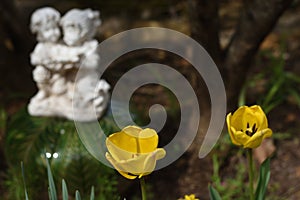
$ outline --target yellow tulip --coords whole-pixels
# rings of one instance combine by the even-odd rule
[[[245,148],[254,148],[259,147],[264,138],[271,137],[272,135],[272,129],[268,128],[268,124],[266,116],[260,106],[256,105],[250,107],[246,106],[242,106],[232,114],[230,112],[227,116],[226,120],[229,133],[231,139],[233,144],[241,146]]]
[[[184,199],[183,199],[182,198],[178,200],[199,200],[200,199],[196,198],[194,194],[190,194],[192,195],[186,195],[185,194]]]
[[[154,169],[156,165],[156,161],[163,158],[166,154],[165,150],[161,148],[157,148],[158,142],[158,136],[155,130],[149,128],[143,129],[136,126],[128,126],[124,128],[123,127],[122,131],[112,134],[106,139],[106,144],[108,151],[106,154],[107,159],[114,167],[120,174],[129,179],[134,179],[137,177],[141,178],[143,176],[150,174]]]

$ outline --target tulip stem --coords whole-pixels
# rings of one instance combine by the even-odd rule
[[[146,190],[146,186],[145,182],[144,177],[141,177],[140,180],[141,190],[142,196],[142,200],[147,200]]]
[[[250,200],[254,200],[254,191],[253,187],[254,175],[254,169],[253,160],[252,149],[250,148],[248,149],[247,150],[248,165],[249,179],[249,184]]]

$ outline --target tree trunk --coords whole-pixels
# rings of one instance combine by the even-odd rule
[[[237,106],[238,98],[240,92],[247,78],[247,73],[252,61],[260,45],[264,39],[272,30],[281,15],[291,4],[293,0],[267,0],[263,1],[257,0],[245,2],[244,10],[241,14],[240,20],[236,29],[236,31],[231,40],[228,46],[225,50],[225,56],[223,66],[226,70],[226,74],[223,74],[225,78],[225,82],[227,87],[227,97],[229,110]]]
[[[219,8],[219,0],[200,0],[189,0],[189,6],[191,30],[191,36],[201,44],[208,52],[214,60],[218,67],[223,77],[226,87],[227,93],[228,109],[234,109],[237,105],[239,93],[243,86],[247,77],[247,73],[253,59],[260,45],[264,39],[272,30],[281,15],[291,4],[294,0],[268,0],[262,1],[258,0],[250,1],[244,0],[244,8],[240,15],[240,19],[237,25],[235,32],[228,45],[224,50],[221,49],[219,39],[219,31],[220,33],[218,12]]]
[[[25,56],[28,56],[29,50],[28,46],[29,47],[33,45],[32,37],[27,26],[27,24],[22,18],[19,11],[16,7],[13,0],[1,0],[0,3],[0,15],[1,27],[1,31],[6,33],[6,34],[12,42],[13,48],[14,53],[20,54],[27,53]]]
[[[191,37],[200,43],[207,51],[217,64],[219,63],[221,56],[221,51],[219,37],[219,22],[218,11],[219,5],[218,0],[189,0],[188,4],[189,8],[190,21],[191,31]]]
[[[7,94],[11,93],[13,90],[12,94],[17,94],[21,91],[22,92],[32,90],[33,86],[28,83],[32,83],[31,76],[31,70],[29,66],[29,47],[33,45],[28,29],[13,1],[9,0],[0,0],[0,41],[1,39],[0,48],[0,86],[0,90],[1,106],[5,106],[10,103],[11,99],[8,100]],[[0,172],[5,171],[7,167],[4,156],[5,130],[0,122]],[[3,120],[5,119],[1,119],[1,115],[0,120]],[[0,114],[2,114],[0,110]]]
[[[27,27],[28,23],[26,17],[22,16],[20,10],[18,10],[13,1],[9,0],[1,0],[0,3],[0,55],[0,85],[5,87],[0,88],[0,95],[3,95],[2,103],[7,102],[7,95],[13,91],[13,93],[18,93],[22,94],[27,93],[31,94],[35,88],[31,75],[32,71],[30,67],[29,58],[30,52],[33,48],[34,43],[33,40],[33,35],[30,35],[29,28]]]

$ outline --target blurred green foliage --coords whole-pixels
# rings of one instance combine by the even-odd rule
[[[47,168],[48,184],[49,185],[48,190],[49,200],[54,200],[61,199],[58,197],[60,197],[57,193],[56,187],[48,159],[46,160],[47,166]],[[62,200],[68,200],[70,196],[67,188],[67,184],[63,178],[62,180],[62,190],[61,188],[62,194]],[[24,190],[25,200],[29,200],[26,184],[26,180],[24,171],[24,167],[23,163],[21,163],[22,175],[23,176]],[[88,199],[92,200],[95,200],[95,195],[94,186],[92,186],[91,189],[90,198]],[[77,189],[75,192],[75,200],[81,200],[80,192]]]
[[[233,177],[228,176],[222,177],[219,174],[223,164],[224,164],[225,160],[224,158],[220,158],[216,152],[212,157],[213,161],[213,173],[212,178],[213,186],[219,193],[223,200],[229,200],[234,199],[239,200],[243,200],[248,198],[248,191],[244,190],[249,188],[245,187],[245,180],[247,177],[247,172],[245,167],[245,163],[241,162],[237,162],[236,166],[233,167],[234,172],[235,176]],[[241,158],[242,157],[243,149],[239,149],[236,153],[237,158]],[[242,159],[239,160],[242,161]]]
[[[4,133],[6,129],[7,115],[5,111],[1,106],[0,109],[0,134],[1,132],[0,136]]]
[[[5,154],[7,159],[8,169],[6,180],[6,186],[9,194],[8,199],[17,200],[24,199],[24,192],[20,167],[21,161],[26,166],[24,172],[26,176],[26,183],[29,199],[48,199],[46,161],[46,152],[55,178],[55,185],[62,186],[57,180],[65,179],[68,184],[70,193],[75,193],[78,189],[84,198],[90,194],[91,186],[95,186],[96,199],[107,200],[117,199],[116,192],[116,188],[117,182],[113,170],[103,165],[89,154],[81,142],[77,134],[74,123],[72,121],[56,118],[34,117],[30,116],[24,108],[10,118],[7,126],[5,142]],[[110,117],[104,117],[101,122],[103,130],[107,133],[117,130]]]
[[[291,71],[285,69],[286,64],[285,61],[284,49],[285,49],[283,44],[279,55],[275,56],[272,52],[268,51],[261,52],[261,54],[257,62],[259,66],[264,66],[261,71],[248,79],[240,94],[239,101],[239,105],[246,105],[248,95],[251,94],[247,90],[259,90],[254,97],[252,95],[252,102],[255,98],[255,104],[259,105],[263,108],[266,113],[268,113],[277,106],[288,100],[290,100],[300,108],[300,92],[299,87],[300,81],[300,77]]]
[[[300,77],[292,71],[287,69],[285,59],[284,49],[286,48],[282,44],[281,48],[281,52],[277,55],[270,51],[261,51],[256,64],[259,66],[263,66],[255,73],[248,76],[249,78],[240,93],[238,106],[257,104],[261,106],[267,114],[281,104],[288,102],[300,107],[300,92],[299,87],[300,81]],[[215,148],[215,152],[212,157],[213,163],[213,173],[212,178],[213,186],[220,194],[224,200],[236,199],[239,200],[247,199],[248,191],[245,191],[244,186],[247,176],[246,169],[242,161],[244,156],[242,150],[243,149],[237,149],[232,145],[227,130],[221,137]],[[234,170],[234,176],[231,174],[227,176],[221,167],[228,165],[229,161],[231,166],[232,164],[229,159],[234,159],[232,158],[238,159],[241,161],[230,170]],[[282,140],[291,138],[292,134],[288,132],[274,132],[272,138],[276,140]],[[281,198],[273,196],[272,191],[266,199],[281,199]],[[275,186],[270,186],[269,190],[276,190]],[[220,176],[220,171],[224,172]]]

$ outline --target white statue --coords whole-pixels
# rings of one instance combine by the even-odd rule
[[[49,42],[56,43],[60,37],[61,35],[59,27],[59,24],[61,16],[59,12],[56,10],[50,7],[46,7],[37,10],[32,14],[31,19],[31,24],[30,26],[32,33],[37,34],[37,40],[40,42]]]
[[[99,12],[97,11],[93,11],[90,9],[81,10],[77,9],[73,9],[69,11],[63,16],[63,17],[60,22],[60,24],[62,27],[64,36],[63,37],[64,42],[68,45],[71,46],[80,46],[87,41],[93,40],[94,35],[95,36],[97,29],[101,24],[101,20],[99,18]]]
[[[93,120],[100,117],[106,109],[109,98],[109,93],[110,85],[104,80],[98,80],[100,58],[97,49],[98,41],[93,38],[101,22],[99,18],[99,12],[88,9],[83,10],[73,9],[68,12],[61,18],[59,12],[52,8],[47,7],[36,10],[32,15],[31,20],[31,28],[32,32],[37,34],[37,40],[39,41],[31,55],[31,64],[36,66],[33,72],[33,77],[37,84],[39,91],[31,100],[28,106],[29,114],[37,116],[59,116],[74,120],[83,121]],[[80,67],[80,76],[75,79]],[[59,39],[61,35],[60,28],[63,33],[63,39]],[[76,115],[73,114],[72,105],[76,111]]]

